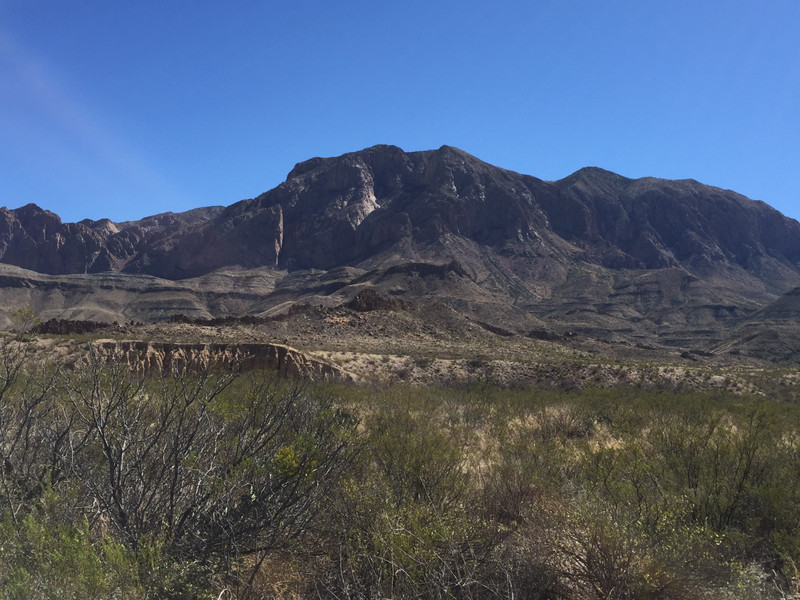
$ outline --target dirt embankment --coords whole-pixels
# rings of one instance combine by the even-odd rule
[[[298,377],[315,381],[325,380],[350,383],[356,379],[352,374],[339,367],[307,355],[288,346],[277,344],[168,343],[158,342],[115,340],[96,340],[91,347],[95,355],[102,362],[112,362],[124,364],[136,372],[147,372],[170,371],[179,373],[203,369],[211,365],[218,365],[224,367],[235,366],[245,371],[262,369],[276,372],[282,376]]]

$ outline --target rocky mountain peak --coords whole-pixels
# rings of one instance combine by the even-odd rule
[[[0,210],[0,251],[7,306],[24,300],[49,318],[88,318],[93,320],[162,319],[177,313],[209,317],[271,314],[298,303],[319,307],[343,306],[348,310],[401,310],[438,305],[441,316],[457,314],[486,331],[528,335],[548,340],[566,339],[573,333],[629,344],[677,345],[715,333],[723,349],[722,329],[747,317],[775,320],[794,313],[796,293],[784,294],[800,286],[800,224],[760,202],[691,180],[631,179],[597,167],[586,167],[558,181],[549,182],[496,167],[452,146],[408,153],[395,146],[375,146],[336,157],[314,158],[297,164],[282,184],[260,195],[231,205],[155,215],[119,224],[106,220],[63,223],[58,216],[35,205]],[[738,336],[748,340],[750,321]]]
[[[230,205],[175,214],[165,213],[136,221],[116,224],[106,221],[65,224],[56,215],[33,205],[2,213],[0,220],[0,260],[48,273],[87,272],[111,269],[178,279],[205,274],[220,268],[332,269],[340,266],[427,257],[470,264],[479,256],[500,252],[525,272],[543,267],[565,269],[576,260],[610,269],[645,269],[682,268],[701,276],[743,270],[767,288],[780,291],[799,279],[800,225],[770,208],[730,192],[688,180],[630,179],[596,167],[584,168],[559,181],[547,182],[490,165],[453,146],[408,153],[395,146],[379,145],[336,157],[311,159],[297,164],[282,184],[253,199]],[[481,272],[489,267],[475,265],[469,272]]]
[[[27,235],[34,239],[39,241],[43,240],[57,231],[60,227],[62,223],[60,217],[51,211],[45,210],[32,202],[22,207],[9,211],[9,217],[17,220],[22,228],[26,231]]]

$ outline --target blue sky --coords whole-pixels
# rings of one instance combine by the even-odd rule
[[[591,164],[631,177],[692,178],[766,201],[788,215],[800,219],[800,35],[800,4],[797,0],[743,1],[554,0],[547,2],[404,1],[400,2],[243,0],[225,3],[204,1],[0,0],[0,204],[13,208],[32,202],[59,213],[65,221],[108,217],[118,221],[250,198],[279,184],[296,163],[314,156],[332,156],[380,143],[395,144],[409,151],[453,145],[493,164],[546,179],[558,179]]]

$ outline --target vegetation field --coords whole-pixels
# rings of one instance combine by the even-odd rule
[[[592,599],[795,598],[800,590],[800,407],[777,388],[773,395],[627,386],[604,389],[504,389],[487,383],[449,387],[392,385],[340,386],[277,380],[265,372],[200,372],[190,375],[136,375],[127,370],[90,363],[73,370],[34,368],[18,346],[0,347],[0,598],[325,598]]]

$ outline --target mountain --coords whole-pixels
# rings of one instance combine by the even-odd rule
[[[407,153],[394,146],[377,146],[334,158],[316,158],[297,164],[283,183],[259,196],[226,207],[211,207],[178,214],[167,213],[132,222],[90,221],[63,224],[57,215],[31,204],[15,210],[0,209],[0,262],[36,272],[25,274],[5,268],[0,274],[7,307],[26,301],[43,309],[47,316],[72,315],[157,319],[179,312],[195,316],[269,314],[295,303],[342,304],[367,287],[412,302],[441,302],[469,318],[515,334],[577,336],[605,342],[699,348],[721,344],[733,325],[757,313],[800,284],[800,224],[763,203],[691,180],[629,179],[595,167],[584,168],[559,181],[549,182],[493,166],[453,147]],[[62,294],[63,301],[39,291],[68,284],[91,292],[94,309],[86,311],[86,295]],[[176,290],[174,302],[146,302],[139,285]],[[260,283],[242,293],[243,277]],[[137,309],[129,309],[126,293],[135,296]],[[102,299],[110,295],[109,284],[116,294],[113,306]]]
[[[108,219],[96,221],[86,219],[77,223],[62,223],[59,216],[34,204],[29,204],[17,209],[9,210],[5,207],[0,208],[0,262],[47,274],[92,273],[111,271],[123,271],[128,261],[142,250],[162,239],[193,225],[211,220],[222,211],[224,207],[207,207],[176,214],[170,212],[148,217],[138,221],[114,223]]]

